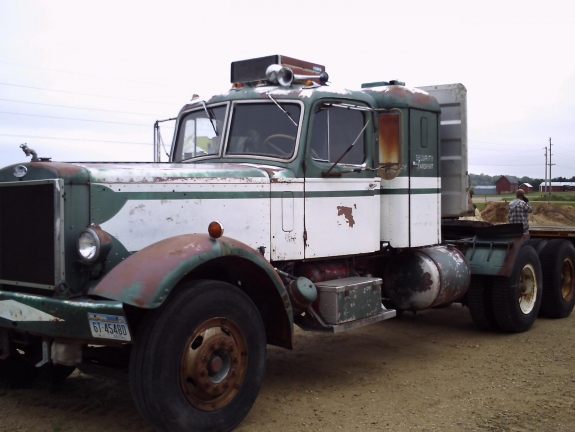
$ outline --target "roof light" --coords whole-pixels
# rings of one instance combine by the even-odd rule
[[[217,221],[213,221],[209,224],[208,229],[208,233],[210,237],[210,238],[215,239],[219,238],[223,235],[224,231],[223,225],[219,222]]]

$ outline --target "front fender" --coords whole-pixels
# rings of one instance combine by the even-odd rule
[[[229,256],[239,257],[250,261],[265,271],[270,283],[275,289],[280,297],[291,320],[291,305],[287,293],[281,280],[270,263],[255,250],[243,243],[228,237],[223,237],[213,240],[206,234],[188,234],[165,239],[140,250],[117,265],[100,281],[91,289],[88,294],[110,299],[141,308],[152,309],[161,305],[176,285],[188,274],[201,265],[214,259]]]

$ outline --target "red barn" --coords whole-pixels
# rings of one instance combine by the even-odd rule
[[[512,176],[502,176],[495,182],[496,188],[498,193],[506,193],[515,192],[518,188],[518,181],[516,177]]]
[[[575,190],[575,182],[558,182],[552,181],[554,182],[541,183],[540,188],[541,191],[552,192],[559,192],[570,191]]]
[[[525,190],[523,191],[527,194],[533,192],[533,187],[531,184],[527,183],[522,183],[519,187],[519,189]]]

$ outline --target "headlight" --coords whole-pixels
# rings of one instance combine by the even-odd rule
[[[82,260],[90,264],[104,260],[110,250],[111,244],[110,236],[106,233],[98,226],[93,226],[82,231],[78,239],[78,251]]]

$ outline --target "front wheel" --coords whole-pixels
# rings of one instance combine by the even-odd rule
[[[499,328],[504,331],[513,333],[524,332],[530,329],[537,317],[541,305],[542,293],[542,270],[536,250],[531,246],[525,245],[518,252],[510,278],[503,277],[495,279],[492,293],[493,309],[496,322]]]
[[[229,431],[239,424],[247,414],[255,401],[262,382],[265,368],[266,344],[264,328],[259,312],[253,303],[242,291],[230,284],[214,281],[194,281],[181,286],[176,297],[159,309],[148,315],[142,324],[132,355],[130,367],[130,385],[135,402],[142,416],[161,431]]]

